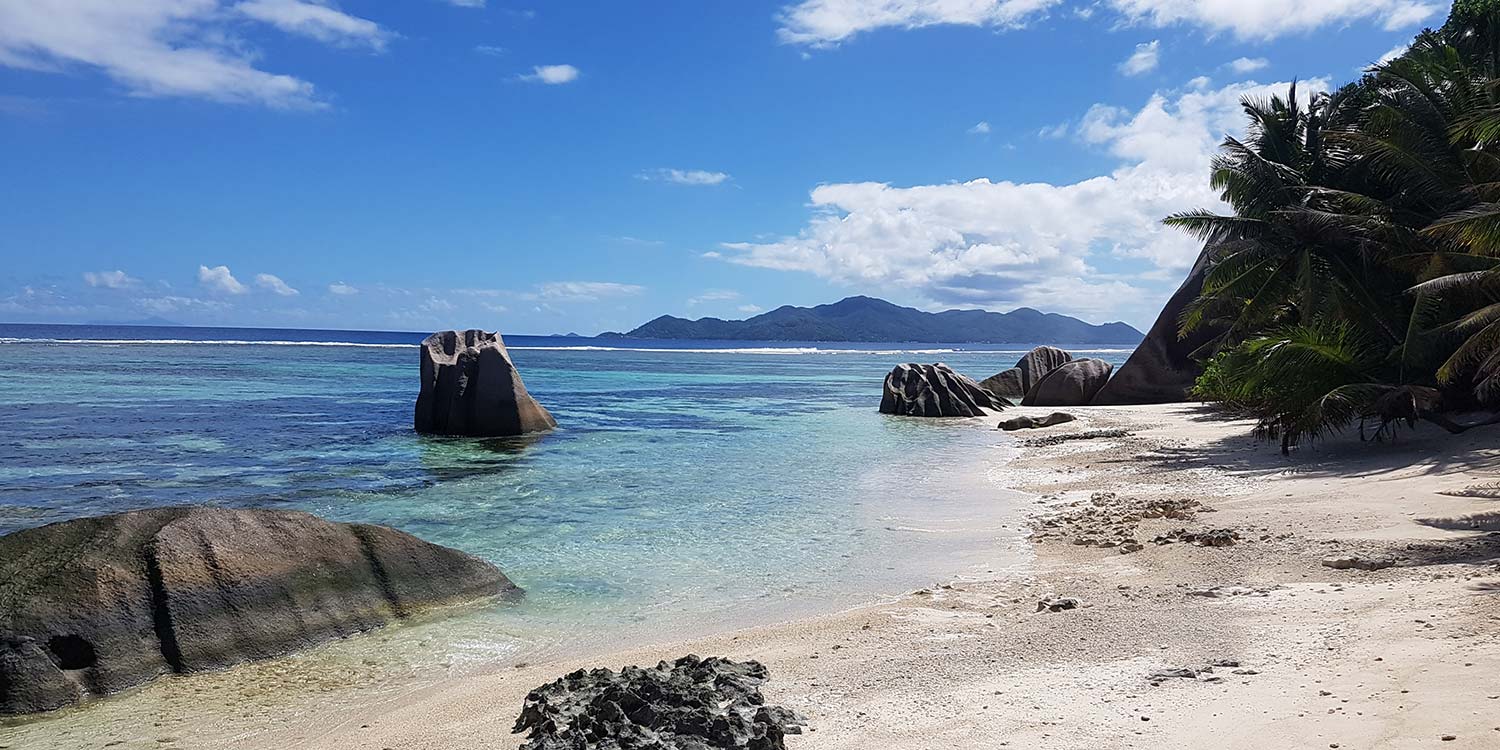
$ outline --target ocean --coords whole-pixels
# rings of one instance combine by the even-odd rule
[[[842,608],[901,593],[972,569],[1024,564],[1015,497],[988,478],[1014,449],[1011,437],[975,420],[922,420],[878,415],[882,378],[897,363],[942,361],[979,380],[1011,366],[1032,345],[758,343],[507,336],[505,340],[530,392],[557,417],[558,431],[526,439],[475,440],[420,437],[411,430],[420,333],[161,327],[0,325],[0,533],[76,517],[154,506],[198,503],[305,510],[331,519],[383,523],[491,560],[528,592],[522,601],[332,646],[302,663],[321,665],[317,680],[372,685],[415,675],[487,667],[595,647],[675,638]],[[276,673],[288,685],[311,679],[294,662]],[[1129,349],[1075,351],[1120,364]],[[172,701],[171,687],[157,687],[150,700]],[[117,709],[83,707],[102,722]]]

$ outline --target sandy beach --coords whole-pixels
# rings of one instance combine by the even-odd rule
[[[690,653],[762,660],[772,672],[766,698],[805,714],[809,728],[789,744],[804,748],[1128,747],[1173,748],[1492,748],[1500,745],[1500,469],[1492,428],[1454,437],[1425,427],[1386,444],[1362,443],[1350,435],[1286,457],[1251,438],[1251,423],[1217,416],[1203,406],[1086,408],[1072,424],[1021,435],[1022,455],[1000,468],[1002,483],[1032,495],[1035,558],[1027,570],[958,579],[884,602],[833,615],[572,661],[537,663],[427,684],[336,717],[312,710],[277,730],[216,739],[205,747],[442,750],[516,747],[521,739],[509,732],[527,690],[575,668],[646,663]],[[1038,601],[1050,596],[1077,599],[1074,609],[1038,612]],[[1327,567],[1336,558],[1392,566],[1374,570]],[[1114,543],[1119,538],[1136,540],[1139,552],[1076,542]],[[1105,432],[1101,438],[1058,441],[1055,437]]]

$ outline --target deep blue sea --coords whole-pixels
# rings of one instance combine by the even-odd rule
[[[0,533],[80,516],[160,505],[200,503],[301,509],[334,519],[383,523],[490,559],[528,592],[523,601],[427,627],[419,654],[392,647],[388,658],[403,665],[499,662],[600,641],[658,640],[849,606],[931,583],[976,565],[1004,563],[1017,538],[1012,497],[985,478],[1009,453],[1009,438],[982,421],[900,419],[877,414],[882,378],[897,363],[943,361],[978,380],[1009,367],[1030,345],[758,343],[506,336],[507,344],[530,392],[556,416],[561,429],[532,440],[471,440],[420,437],[411,430],[420,333],[156,327],[0,325]],[[1078,352],[1121,363],[1128,349]]]

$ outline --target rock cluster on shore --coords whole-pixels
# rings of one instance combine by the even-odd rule
[[[984,416],[987,410],[999,410],[1012,404],[987,390],[971,379],[956,372],[946,365],[940,363],[931,365],[911,364],[899,365],[888,374],[884,382],[882,399],[879,410],[883,414],[924,417],[969,417]]]
[[[755,750],[784,750],[784,735],[800,733],[803,720],[790,710],[765,704],[759,687],[769,679],[769,671],[757,661],[737,662],[722,658],[701,659],[691,654],[670,663],[663,661],[653,668],[627,666],[617,673],[609,669],[579,670],[529,692],[513,731],[528,733],[522,750],[656,750],[670,748],[705,750],[712,748]]]
[[[57,523],[0,536],[0,715],[49,711],[147,682],[162,674],[205,671],[282,654],[387,625],[431,608],[520,593],[501,571],[483,560],[383,526],[331,522],[302,512],[184,507],[151,509]]]
[[[414,424],[416,431],[424,434],[477,437],[513,436],[549,430],[557,426],[550,413],[529,395],[498,333],[471,329],[461,332],[452,330],[435,333],[423,341],[420,350],[420,390],[415,407]]]

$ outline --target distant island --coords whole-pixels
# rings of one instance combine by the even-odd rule
[[[664,315],[626,333],[604,332],[599,337],[603,338],[733,340],[760,341],[824,341],[952,343],[1039,343],[1136,346],[1144,337],[1141,332],[1121,321],[1096,325],[1067,316],[1023,308],[1004,314],[979,310],[953,310],[931,313],[864,296],[855,296],[833,303],[807,308],[788,305],[744,320],[734,321],[709,317],[693,320]]]

